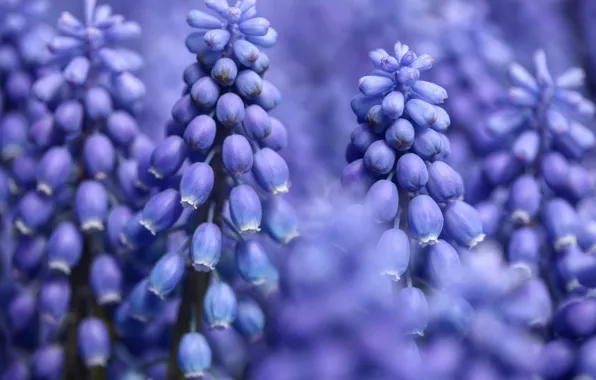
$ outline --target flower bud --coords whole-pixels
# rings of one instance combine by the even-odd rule
[[[86,91],[84,103],[86,107],[84,107],[88,117],[92,120],[98,120],[107,118],[112,112],[113,108],[112,99],[110,95],[104,88],[100,87],[93,87]]]
[[[360,92],[366,96],[370,96],[379,95],[388,91],[392,89],[394,85],[393,81],[390,77],[371,75],[360,78],[358,85]]]
[[[269,192],[274,195],[285,193],[289,190],[290,183],[289,176],[289,169],[284,159],[276,152],[268,148],[264,148],[255,153],[254,158],[254,162],[252,172],[259,185]]]
[[[220,89],[218,84],[210,77],[206,76],[201,78],[194,83],[191,89],[191,96],[196,106],[202,109],[206,110],[210,110],[215,106],[220,95]]]
[[[106,124],[106,131],[112,141],[118,145],[127,148],[134,140],[139,133],[139,127],[135,119],[128,113],[124,111],[114,111],[109,117]]]
[[[392,91],[384,97],[382,103],[382,107],[383,113],[392,119],[395,120],[401,117],[403,113],[404,109],[404,96],[401,92],[397,91]]]
[[[217,60],[211,71],[211,77],[218,83],[223,86],[232,86],[234,83],[238,74],[238,70],[236,65],[232,59],[224,57]]]
[[[260,106],[266,111],[270,111],[277,107],[277,106],[281,101],[281,94],[277,87],[267,80],[263,80],[263,83],[261,93],[256,97],[255,102]]]
[[[394,228],[385,231],[381,236],[375,250],[376,254],[379,258],[381,265],[381,273],[390,277],[393,281],[397,282],[408,268],[410,260],[410,242],[409,238],[404,231]]]
[[[210,195],[214,185],[214,175],[213,170],[210,165],[200,162],[198,162],[191,165],[185,170],[180,183],[181,202],[183,206],[198,209],[199,206],[206,202]]]
[[[247,297],[240,300],[238,304],[238,311],[236,319],[234,322],[234,327],[245,337],[253,341],[260,337],[265,327],[265,317],[264,313],[258,304],[250,298]]]
[[[426,164],[424,162],[420,157],[412,153],[407,153],[399,158],[396,168],[397,180],[398,183],[402,188],[411,193],[416,193],[426,186],[429,180],[429,175]]]
[[[161,258],[154,266],[149,276],[149,291],[153,293],[163,300],[181,283],[186,268],[185,257],[176,253],[168,253]]]
[[[439,104],[444,103],[445,99],[447,99],[447,91],[443,88],[431,82],[421,80],[417,80],[412,86],[412,90],[423,100],[429,103],[434,104]]]
[[[443,240],[439,240],[436,244],[432,245],[428,249],[429,271],[434,283],[441,287],[452,285],[461,279],[462,273],[460,258],[456,250],[448,243]]]
[[[379,180],[372,185],[367,194],[364,203],[367,210],[376,222],[384,223],[393,222],[398,212],[399,200],[398,191],[394,183],[388,180]]]
[[[63,277],[55,277],[44,281],[39,289],[38,302],[38,307],[41,318],[55,325],[60,325],[68,313],[71,294],[71,288],[67,278]]]
[[[83,231],[96,230],[104,230],[104,221],[108,212],[108,197],[105,188],[101,183],[95,181],[87,180],[79,184],[75,197],[75,213],[79,222],[80,227]]]
[[[271,121],[267,112],[257,105],[252,105],[246,108],[245,115],[243,122],[244,131],[248,137],[254,140],[261,140],[267,137],[271,132],[272,128]]]
[[[415,141],[415,131],[413,126],[408,120],[400,118],[391,124],[385,132],[385,141],[393,148],[399,151],[405,151],[409,149]]]
[[[231,36],[230,32],[224,29],[213,29],[204,34],[204,40],[205,43],[211,50],[216,51],[222,51],[230,40]]]
[[[510,187],[508,200],[507,201],[507,208],[511,216],[512,221],[524,224],[528,224],[539,213],[542,197],[542,193],[539,185],[535,179],[529,175],[524,175],[517,178]]]
[[[515,266],[525,268],[533,275],[538,275],[541,248],[542,240],[535,229],[528,227],[522,227],[513,231],[511,234],[507,251],[508,258],[510,263]]]
[[[577,234],[579,231],[579,218],[574,208],[567,202],[559,198],[555,198],[547,202],[543,209],[543,215],[542,219],[552,244],[557,251],[569,246],[574,246],[577,242]]]
[[[67,148],[60,147],[52,147],[43,155],[37,166],[36,173],[37,171],[37,190],[48,196],[52,196],[55,192],[64,186],[67,182],[70,176],[73,164],[71,155]]]
[[[184,131],[183,137],[186,144],[189,148],[197,150],[200,152],[206,152],[210,150],[214,142],[216,135],[216,123],[210,116],[204,115],[199,115],[190,122]]]
[[[373,143],[378,139],[374,132],[373,132],[368,124],[361,124],[353,130],[351,134],[351,142],[356,149],[362,153],[365,153],[369,146]]]
[[[429,195],[438,203],[444,203],[461,198],[463,197],[464,187],[463,181],[460,175],[447,164],[441,161],[436,161],[428,168],[429,178],[426,187]]]
[[[441,210],[435,201],[430,197],[426,195],[419,195],[411,199],[408,209],[408,228],[411,235],[416,240],[422,245],[431,245],[437,242],[443,228],[444,219]]]
[[[235,293],[233,289],[226,283],[218,281],[210,285],[205,295],[204,302],[204,319],[209,329],[228,329],[236,317],[238,312],[238,307]]]
[[[445,223],[445,231],[451,239],[453,239],[457,244],[471,248],[483,240],[485,236],[482,229],[482,221],[477,211],[470,205],[462,201],[457,200],[447,205],[444,213]]]
[[[52,344],[37,349],[34,354],[31,363],[33,378],[38,379],[54,379],[59,378],[63,373],[65,365],[65,355],[62,347],[57,344]]]
[[[89,282],[95,296],[99,305],[103,305],[120,302],[121,298],[121,291],[123,283],[123,276],[119,265],[111,254],[102,254],[101,255],[95,256],[91,265]]]
[[[192,235],[192,240],[190,248],[190,253],[193,267],[197,271],[207,272],[213,270],[219,261],[222,249],[222,236],[220,228],[216,224],[206,222],[199,225]]]
[[[396,159],[396,152],[383,140],[377,140],[368,147],[363,159],[365,165],[367,169],[376,175],[386,175],[393,169]]]
[[[107,327],[101,319],[94,317],[89,317],[84,319],[79,323],[77,336],[79,353],[87,368],[98,367],[106,367],[111,352],[111,348],[109,332]]]
[[[21,233],[27,235],[31,234],[38,229],[42,227],[50,220],[53,215],[54,209],[54,204],[52,200],[34,191],[29,191],[18,202],[16,210],[16,217],[15,224]]]
[[[186,94],[177,101],[172,108],[171,114],[174,121],[180,125],[186,126],[197,116],[199,112],[194,104],[190,94]]]
[[[17,272],[17,276],[23,276],[28,279],[34,278],[45,262],[46,254],[46,242],[45,238],[38,236],[22,236],[18,238],[18,242],[12,255],[12,269]]]
[[[407,287],[400,290],[397,295],[396,305],[400,305],[399,315],[404,318],[399,320],[403,323],[403,328],[409,333],[418,335],[422,335],[429,321],[429,306],[424,294],[420,289],[413,287]]]
[[[240,185],[233,188],[229,196],[230,211],[232,220],[241,233],[259,231],[262,218],[262,211],[260,199],[254,189],[247,185]]]
[[[256,46],[249,42],[245,40],[238,40],[234,42],[233,47],[234,54],[240,63],[249,68],[253,63],[257,61],[259,54],[259,50]]]
[[[233,93],[227,93],[218,98],[216,109],[216,114],[218,121],[228,128],[232,128],[239,124],[244,120],[245,114],[244,104],[240,97]]]
[[[253,99],[260,95],[263,87],[263,83],[262,79],[258,74],[251,70],[242,70],[238,75],[235,81],[235,87],[239,95],[246,99]]]
[[[243,135],[235,134],[225,138],[222,149],[222,158],[224,166],[230,175],[239,176],[247,173],[252,169],[254,160],[253,156],[253,152],[249,142]]]
[[[72,222],[66,221],[57,225],[54,229],[48,241],[47,253],[48,257],[48,265],[50,269],[60,271],[66,274],[70,274],[72,268],[76,266],[79,262],[83,252],[83,237],[77,227]]]
[[[145,323],[155,318],[162,310],[164,302],[161,293],[151,290],[151,277],[148,279],[143,279],[134,286],[128,298],[129,308],[128,313],[130,317],[138,321]],[[167,268],[162,264],[159,270],[157,282],[158,286],[161,286],[164,281],[168,281],[163,277],[167,275],[167,270],[174,270],[174,268]],[[158,267],[155,266],[151,273]],[[164,256],[162,260],[166,258],[168,256]],[[160,287],[158,291],[163,290]]]
[[[212,357],[211,350],[207,341],[201,334],[193,332],[184,334],[179,343],[178,352],[178,364],[186,379],[187,378],[200,378],[204,376],[211,365]]]
[[[273,197],[268,199],[264,205],[263,214],[263,221],[262,223],[269,236],[281,244],[287,244],[296,237],[300,235],[297,228],[298,220],[294,209],[290,204],[281,197]]]
[[[83,159],[86,171],[89,176],[98,180],[104,180],[113,170],[116,163],[116,151],[110,139],[101,133],[94,133],[85,140],[83,151]]]
[[[151,157],[151,166],[149,170],[157,179],[167,178],[175,174],[182,165],[187,156],[187,148],[183,139],[178,136],[169,136],[157,146]]]
[[[144,227],[154,235],[158,233],[166,230],[173,226],[180,217],[182,213],[181,197],[179,193],[172,189],[167,189],[152,197],[145,205],[142,212],[142,218],[140,221],[141,225]]]
[[[125,223],[120,236],[120,242],[125,246],[131,248],[137,248],[149,245],[155,240],[154,234],[152,234],[149,230],[145,228],[141,222],[143,218],[143,212],[139,212],[135,214]]]
[[[235,253],[235,257],[237,269],[241,276],[248,282],[253,285],[257,285],[264,284],[268,278],[269,272],[273,266],[264,248],[257,242],[253,240],[239,242],[236,246]]]

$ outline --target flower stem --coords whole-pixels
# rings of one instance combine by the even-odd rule
[[[182,301],[178,313],[178,319],[174,328],[174,337],[168,361],[168,365],[167,380],[177,380],[182,375],[178,369],[177,356],[179,343],[183,335],[188,332],[193,314],[197,320],[197,328],[201,327],[199,321],[203,314],[203,302],[210,280],[211,274],[208,272],[197,272],[190,267],[182,285]],[[221,217],[224,203],[227,192],[227,174],[223,165],[221,154],[221,150],[216,150],[210,162],[215,174],[215,184],[209,201],[202,205],[198,211],[197,226],[201,223],[208,221],[212,218],[214,223],[221,227],[222,223]],[[218,125],[218,132],[213,146],[221,146],[228,133],[227,129]]]

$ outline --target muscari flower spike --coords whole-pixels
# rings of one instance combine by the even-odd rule
[[[21,70],[25,72],[29,65],[36,64],[30,78],[30,96],[26,104],[18,104],[12,97],[1,104],[19,108],[20,117],[13,110],[0,121],[0,133],[6,160],[6,183],[11,185],[4,200],[16,204],[14,212],[8,215],[17,232],[14,237],[19,257],[13,255],[12,260],[15,286],[30,286],[33,281],[41,283],[37,304],[40,316],[40,344],[51,342],[59,343],[61,328],[78,329],[80,354],[89,366],[103,365],[112,360],[108,330],[94,323],[64,323],[69,312],[78,313],[83,317],[91,317],[84,306],[74,306],[69,302],[78,289],[89,287],[88,297],[96,297],[93,302],[106,309],[119,302],[140,277],[129,274],[137,259],[135,254],[116,256],[115,253],[126,253],[121,237],[125,224],[135,216],[139,206],[149,194],[133,182],[139,165],[153,149],[153,143],[141,134],[134,114],[145,91],[144,86],[134,74],[144,64],[139,55],[122,45],[140,34],[139,25],[111,12],[111,7],[84,0],[85,18],[81,22],[68,12],[63,13],[58,22],[57,33],[50,33],[49,50],[32,44],[28,47],[50,52],[46,61],[27,61],[23,55]],[[154,251],[143,251],[138,260],[157,261]],[[0,1],[0,7],[25,5],[28,1]],[[57,378],[54,373],[42,373],[49,364],[41,362],[39,377]],[[6,39],[5,29],[1,29],[0,51],[5,51]],[[0,68],[2,79],[11,77]],[[152,250],[165,249],[158,243]],[[23,140],[20,153],[15,148]],[[55,366],[62,365],[60,361],[54,360]],[[33,336],[38,330],[30,329]]]
[[[407,197],[407,229],[410,235],[423,246],[435,244],[443,232],[449,231],[449,241],[457,245],[472,247],[484,238],[479,217],[473,209],[469,213],[467,207],[454,205],[463,197],[463,185],[461,176],[442,160],[449,154],[449,141],[444,133],[450,123],[448,114],[440,106],[448,96],[441,86],[420,79],[421,73],[432,68],[433,60],[429,55],[416,55],[408,46],[397,42],[393,56],[380,48],[369,54],[376,69],[359,80],[360,93],[351,100],[352,109],[361,125],[352,132],[350,148],[355,148],[342,178],[343,186],[358,193],[369,192],[367,207],[379,221],[394,222],[398,229],[400,223],[397,205],[400,197]],[[445,213],[454,208],[453,217],[447,218]],[[394,272],[392,276],[404,274]]]
[[[290,188],[289,168],[278,151],[286,145],[287,135],[284,124],[268,115],[282,99],[279,90],[263,77],[269,65],[269,58],[259,49],[274,46],[277,35],[267,20],[257,16],[255,0],[242,0],[231,6],[224,0],[206,0],[205,4],[215,15],[197,10],[188,12],[187,23],[198,31],[191,33],[186,40],[188,50],[197,55],[197,61],[187,67],[184,73],[185,90],[172,109],[172,120],[167,128],[168,136],[156,145],[144,144],[138,147],[136,173],[130,169],[136,180],[130,185],[152,195],[128,221],[114,219],[116,231],[112,232],[108,222],[107,230],[113,235],[119,228],[121,243],[130,249],[147,250],[157,243],[169,241],[175,229],[182,239],[180,244],[157,260],[148,261],[152,269],[146,275],[145,285],[138,284],[118,315],[123,329],[138,322],[147,326],[156,322],[165,311],[158,306],[181,294],[183,309],[198,302],[203,302],[204,315],[199,315],[207,328],[227,331],[234,329],[251,341],[258,337],[266,322],[257,307],[243,307],[239,322],[238,283],[253,287],[258,293],[267,293],[278,287],[279,276],[267,253],[269,243],[287,244],[298,235],[297,220],[294,209],[281,198]],[[206,341],[201,343],[193,331],[176,343],[180,368],[188,378],[204,375],[211,365],[211,350]],[[186,286],[193,278],[210,285],[203,290],[199,298],[189,298]],[[188,349],[200,344],[208,357],[193,357]],[[252,305],[249,295],[241,294],[243,305]],[[267,235],[274,242],[263,242]],[[131,337],[137,334],[129,328]]]
[[[498,207],[503,203],[492,189],[499,186],[510,186],[505,198],[506,212],[500,225],[513,225],[515,231],[511,236],[510,246],[518,247],[519,251],[509,250],[509,259],[513,262],[521,262],[534,274],[540,265],[540,255],[535,253],[542,248],[562,253],[573,262],[571,251],[577,249],[578,240],[589,230],[590,223],[582,224],[575,206],[594,193],[587,174],[579,162],[596,142],[596,134],[584,124],[592,119],[596,112],[594,104],[579,92],[584,83],[586,73],[580,68],[570,68],[555,79],[549,70],[545,52],[539,49],[533,56],[534,70],[533,74],[518,63],[510,64],[509,75],[513,86],[508,90],[509,107],[497,112],[488,119],[488,129],[501,140],[514,142],[502,150],[491,154],[485,161],[481,180],[489,187],[482,192],[484,208]],[[566,281],[577,281],[577,273],[569,278],[569,270],[557,274]],[[525,226],[530,226],[537,221],[535,233],[529,233]],[[589,250],[590,243],[583,240],[580,248]],[[549,241],[543,241],[535,235],[545,235]],[[494,236],[500,229],[493,229]]]

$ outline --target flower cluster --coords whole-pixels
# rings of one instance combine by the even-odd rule
[[[539,274],[540,253],[545,249],[561,253],[569,249],[576,249],[581,228],[574,205],[592,194],[592,185],[587,170],[578,162],[596,141],[594,133],[579,121],[593,118],[595,110],[594,104],[574,90],[582,85],[584,78],[583,69],[571,68],[555,80],[549,72],[544,51],[539,51],[534,55],[535,77],[519,64],[511,64],[509,73],[514,86],[509,91],[510,108],[495,113],[488,121],[488,129],[501,139],[510,142],[505,148],[489,155],[484,161],[480,178],[469,185],[475,199],[490,198],[478,206],[482,212],[486,233],[493,237],[503,228],[514,228],[509,233],[509,258],[512,262],[525,266],[531,274]],[[591,245],[589,241],[581,241],[580,248],[588,250]],[[508,185],[508,190],[504,192],[491,190]]]
[[[113,14],[109,6],[96,6],[95,1],[87,0],[85,4],[85,23],[81,22],[69,13],[63,13],[58,23],[57,33],[49,43],[50,57],[34,70],[40,74],[32,84],[29,102],[35,101],[35,118],[21,127],[10,129],[25,135],[24,151],[8,165],[10,191],[5,193],[14,205],[9,215],[15,227],[14,248],[10,253],[11,278],[4,315],[11,343],[10,351],[7,356],[11,362],[4,376],[18,379],[23,370],[37,378],[57,378],[67,370],[70,375],[76,366],[66,364],[79,356],[85,368],[105,367],[112,354],[109,329],[104,313],[120,300],[125,290],[122,259],[116,255],[112,232],[115,225],[127,219],[128,206],[134,202],[127,193],[131,182],[128,165],[136,159],[139,148],[147,138],[140,134],[134,113],[144,93],[144,86],[132,72],[142,67],[142,59],[131,50],[121,47],[122,43],[139,36],[137,23],[125,21],[121,15]],[[30,351],[33,366],[23,366]],[[74,376],[85,376],[77,371]]]
[[[270,61],[258,47],[271,47],[277,36],[266,19],[256,16],[255,1],[243,0],[230,7],[226,0],[206,0],[206,5],[220,17],[197,10],[188,12],[187,21],[190,26],[200,30],[189,35],[186,41],[189,51],[197,55],[197,60],[184,71],[185,91],[172,109],[172,119],[167,129],[168,136],[137,163],[135,187],[155,193],[121,228],[121,241],[127,248],[143,251],[176,235],[177,249],[167,245],[168,253],[146,262],[152,268],[137,283],[126,301],[117,311],[116,325],[123,334],[134,336],[162,315],[169,299],[181,298],[174,339],[174,349],[181,372],[188,378],[202,376],[223,363],[214,353],[213,330],[226,330],[232,327],[239,334],[249,340],[257,339],[264,327],[264,314],[256,300],[277,289],[278,273],[265,248],[273,243],[286,244],[298,235],[293,208],[281,197],[290,187],[289,168],[278,152],[286,146],[288,135],[283,123],[267,114],[280,103],[280,93],[274,85],[263,78]],[[265,229],[270,240],[257,232]],[[204,335],[198,332],[204,326],[207,331]]]
[[[364,205],[375,221],[386,225],[386,230],[379,239],[375,254],[384,257],[382,272],[399,281],[402,275],[408,271],[409,286],[403,289],[398,297],[413,307],[420,308],[425,301],[421,290],[411,286],[411,272],[407,270],[412,260],[423,263],[422,257],[428,257],[428,272],[439,282],[450,282],[457,278],[458,255],[453,246],[473,247],[484,238],[481,220],[475,209],[462,200],[464,188],[461,176],[442,160],[450,153],[450,143],[444,133],[450,124],[449,115],[439,106],[447,97],[446,91],[436,84],[418,79],[421,72],[431,68],[433,61],[429,55],[417,56],[408,46],[398,42],[395,46],[395,57],[380,49],[370,53],[375,70],[359,80],[360,93],[352,99],[352,108],[361,123],[352,133],[347,155],[350,163],[343,172],[341,180],[343,187],[351,193],[364,198]],[[426,323],[424,318],[411,318],[412,331],[422,332]]]
[[[506,321],[521,323],[526,327],[539,328],[545,331],[545,346],[539,353],[539,359],[532,371],[546,377],[590,376],[594,374],[588,352],[596,330],[586,320],[594,315],[594,301],[589,290],[596,285],[593,280],[596,267],[596,260],[589,254],[594,244],[593,223],[589,205],[594,192],[590,172],[579,162],[596,142],[594,133],[581,122],[594,118],[595,106],[577,91],[583,84],[585,75],[581,68],[571,68],[555,79],[549,71],[544,50],[534,53],[534,75],[517,63],[509,65],[509,74],[514,86],[508,91],[509,107],[494,114],[488,121],[488,130],[503,143],[503,148],[488,155],[468,185],[468,193],[472,199],[481,200],[476,206],[482,217],[484,229],[488,237],[502,245],[508,263],[526,279],[516,301],[528,305],[527,312],[507,316]]]

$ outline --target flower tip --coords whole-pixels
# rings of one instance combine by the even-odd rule
[[[185,197],[182,197],[180,202],[183,207],[188,208],[198,209],[200,205],[194,197],[187,196],[183,196]]]
[[[66,275],[70,275],[71,271],[71,269],[69,265],[65,261],[61,261],[51,260],[48,264],[49,269],[58,272],[62,273]]]
[[[554,244],[555,251],[560,251],[573,246],[577,245],[577,238],[574,234],[570,234],[562,236],[555,241]]]
[[[32,235],[34,231],[25,224],[23,220],[19,218],[15,222],[15,226],[20,233],[24,235]]]
[[[114,292],[110,292],[100,296],[97,301],[99,305],[103,305],[116,304],[120,302],[122,298],[121,297],[120,293]]]
[[[53,195],[53,191],[50,185],[49,185],[45,183],[39,183],[36,189],[41,193],[49,197]]]
[[[148,172],[152,174],[158,180],[163,178],[163,175],[154,167],[150,167],[148,170]]]
[[[103,231],[104,229],[104,225],[102,220],[98,219],[92,219],[81,223],[81,230],[86,232],[91,231]]]
[[[484,240],[486,236],[483,232],[482,234],[478,235],[470,240],[470,241],[467,246],[471,249],[473,248]]]
[[[141,225],[146,229],[153,235],[155,236],[157,233],[157,231],[155,227],[151,222],[144,219],[143,218],[140,222]]]

